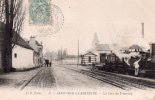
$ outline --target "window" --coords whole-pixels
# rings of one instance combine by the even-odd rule
[[[14,57],[17,58],[17,53],[14,53]]]
[[[87,58],[89,59],[89,62],[91,62],[91,57]]]

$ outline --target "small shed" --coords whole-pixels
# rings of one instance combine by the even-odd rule
[[[81,55],[81,64],[84,65],[93,65],[91,64],[96,63],[96,57],[97,55],[91,52],[89,52],[83,55]]]

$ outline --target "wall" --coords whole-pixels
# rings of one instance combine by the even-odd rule
[[[34,67],[33,60],[33,50],[28,49],[21,47],[17,45],[13,48],[12,57],[12,64],[14,68],[29,68]],[[15,52],[17,55],[16,59],[15,57]]]
[[[96,61],[96,56],[94,55],[84,55],[83,61],[84,60],[83,62],[87,65],[91,64],[90,65],[93,63],[97,62]],[[89,62],[89,57],[91,57],[91,62]]]
[[[66,64],[77,65],[78,61],[78,58],[69,58],[67,59],[63,59],[62,61],[60,60],[56,62],[59,64]],[[79,56],[79,58],[79,65],[81,62],[80,63],[81,60]],[[52,61],[52,63],[53,63],[53,62]]]
[[[102,54],[107,53],[111,53],[110,49],[109,51],[97,51],[93,52],[97,55],[96,58],[96,62],[99,63],[100,63],[100,54],[104,53]]]
[[[33,48],[35,52],[34,53],[34,59],[33,57],[34,61],[35,66],[41,66],[43,63],[43,46],[38,46],[36,43],[35,37],[30,37],[29,45]]]
[[[35,52],[32,54],[34,55],[33,59],[35,67],[36,66],[41,66],[43,61],[42,62],[42,58],[39,56],[41,55]]]

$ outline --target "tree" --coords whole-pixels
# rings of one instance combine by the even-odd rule
[[[58,60],[62,60],[62,50],[60,48],[57,52],[57,58]]]
[[[55,59],[55,55],[57,54],[53,51],[52,52],[48,51],[44,54],[44,58],[49,59],[51,61]]]
[[[1,22],[5,22],[5,7],[4,0],[1,0],[0,3],[0,20]]]
[[[61,65],[62,64],[64,59],[68,57],[67,50],[68,49],[61,49],[63,48],[57,50],[57,60],[60,61]]]
[[[67,56],[67,49],[65,49],[64,51],[63,49],[63,55],[62,53],[64,60]]]
[[[0,15],[1,17],[0,21],[4,21],[2,22],[5,23],[6,28],[5,29],[4,39],[3,54],[2,60],[3,64],[2,66],[5,66],[4,69],[5,72],[9,72],[12,71],[12,49],[14,46],[13,42],[12,41],[14,37],[16,41],[17,39],[16,34],[19,34],[21,32],[23,23],[24,21],[25,11],[24,11],[22,6],[23,2],[23,0],[1,0],[0,3],[0,7],[1,5],[0,11],[2,11]]]

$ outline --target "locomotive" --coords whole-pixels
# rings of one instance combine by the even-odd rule
[[[101,70],[102,70],[110,72],[125,74],[134,75],[135,69],[134,62],[138,60],[139,59],[140,59],[139,63],[138,63],[140,67],[139,66],[138,76],[146,77],[155,78],[155,44],[152,44],[151,47],[151,51],[149,52],[139,52],[139,56],[131,56],[130,59],[124,56],[124,57],[121,58],[115,53],[106,54],[106,58],[104,63],[96,63],[92,64],[92,70],[96,69]],[[129,53],[124,54],[127,55],[129,55]],[[128,59],[128,62],[126,62],[127,60]]]

